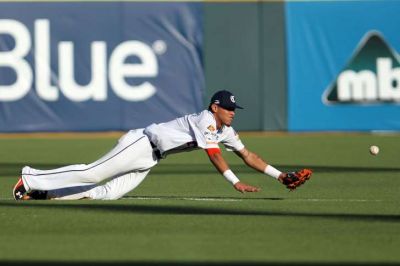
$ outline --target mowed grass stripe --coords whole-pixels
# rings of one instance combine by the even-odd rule
[[[258,193],[238,193],[213,168],[204,152],[199,151],[171,156],[155,167],[141,185],[120,201],[43,201],[15,202],[11,199],[11,190],[18,177],[20,168],[25,165],[47,169],[74,163],[90,163],[106,152],[114,145],[118,138],[92,138],[88,136],[74,139],[53,138],[33,139],[28,138],[0,139],[0,226],[1,230],[0,261],[6,263],[31,262],[59,264],[71,264],[77,262],[103,264],[135,264],[180,265],[187,264],[234,265],[238,262],[242,265],[288,264],[321,265],[363,264],[400,265],[398,249],[400,245],[400,202],[398,191],[400,184],[400,135],[336,134],[317,134],[249,135],[243,134],[242,139],[246,146],[282,170],[295,170],[303,166],[313,168],[315,174],[306,184],[292,193],[272,178],[248,169],[234,154],[224,151],[224,155],[230,163],[231,167],[243,182],[259,186],[262,190]],[[372,144],[380,146],[381,151],[378,156],[370,156],[368,149]]]

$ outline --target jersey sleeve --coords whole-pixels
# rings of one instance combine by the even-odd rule
[[[225,147],[227,151],[239,151],[243,149],[245,147],[239,137],[239,136],[235,130],[231,127],[227,128],[226,137],[221,141]]]
[[[215,148],[219,148],[218,142],[218,138],[217,133],[216,124],[215,120],[212,115],[207,112],[209,111],[205,111],[198,116],[192,127],[198,147],[202,148],[203,149]]]

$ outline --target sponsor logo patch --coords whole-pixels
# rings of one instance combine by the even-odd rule
[[[366,34],[360,42],[348,63],[326,90],[321,98],[325,104],[366,104],[389,103],[400,103],[400,68],[399,57],[397,53],[385,40],[382,34],[375,31],[371,31]]]
[[[213,125],[211,125],[207,127],[208,130],[212,132],[216,130],[215,129]]]

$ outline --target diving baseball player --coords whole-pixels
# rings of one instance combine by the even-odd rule
[[[72,165],[50,170],[41,170],[26,166],[22,170],[22,174],[13,190],[13,197],[17,200],[57,198],[55,199],[102,199],[107,200],[118,199],[138,186],[144,179],[151,169],[161,160],[174,153],[190,151],[194,149],[204,149],[215,168],[240,192],[258,192],[259,188],[240,182],[239,178],[231,171],[227,163],[223,158],[218,144],[222,143],[227,149],[233,151],[250,167],[275,178],[292,190],[301,185],[311,177],[312,172],[308,169],[290,173],[284,173],[268,164],[257,155],[246,148],[231,125],[235,115],[235,109],[243,109],[236,104],[234,95],[230,91],[222,90],[213,95],[208,109],[196,114],[187,115],[165,123],[152,124],[145,128],[132,130],[123,135],[113,149],[93,163]],[[104,185],[98,183],[108,180]]]

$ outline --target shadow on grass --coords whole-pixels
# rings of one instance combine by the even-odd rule
[[[122,262],[114,261],[116,262],[88,261],[67,262],[59,261],[39,261],[35,262],[29,261],[0,261],[0,265],[32,265],[30,266],[43,265],[45,266],[50,265],[58,265],[62,266],[73,265],[99,265],[97,266],[114,265],[118,266],[121,265],[135,265],[154,266],[152,265],[171,266],[173,265],[182,266],[190,265],[195,266],[201,266],[205,265],[216,266],[223,266],[227,265],[231,266],[244,265],[256,266],[260,265],[276,265],[280,266],[289,265],[297,265],[301,266],[312,265],[310,266],[319,265],[335,266],[352,265],[380,265],[384,266],[395,265],[400,265],[399,263],[381,262],[314,262],[273,262],[275,261],[267,262],[237,261],[233,262],[206,262],[208,261],[198,262],[195,261],[191,262],[174,262],[152,261],[142,261]]]
[[[326,173],[357,172],[400,172],[400,167],[360,167],[338,166],[328,166],[306,165],[284,165],[274,164],[275,167],[284,171],[293,171],[304,168],[310,168],[316,173]],[[151,173],[162,175],[176,175],[199,174],[214,174],[216,171],[211,164],[171,164],[162,162],[152,169]],[[5,176],[17,176],[21,173],[21,169],[27,164],[19,163],[0,163],[0,177]],[[243,164],[231,164],[232,169],[239,173],[255,173],[256,171]],[[54,164],[44,164],[36,163],[30,165],[33,167],[39,169],[53,169],[61,167],[66,165]]]
[[[373,222],[400,222],[400,214],[362,214],[340,213],[318,213],[262,210],[241,209],[230,207],[223,208],[219,207],[201,206],[188,206],[174,205],[134,204],[129,204],[115,203],[115,201],[108,202],[96,201],[72,201],[67,203],[64,201],[2,201],[0,206],[15,208],[25,208],[68,209],[76,211],[78,209],[86,211],[112,212],[157,215],[198,215],[203,216],[207,215],[224,216],[256,216],[275,217],[308,218],[319,219],[340,220],[346,222],[358,221]],[[266,198],[263,200],[277,200]]]

